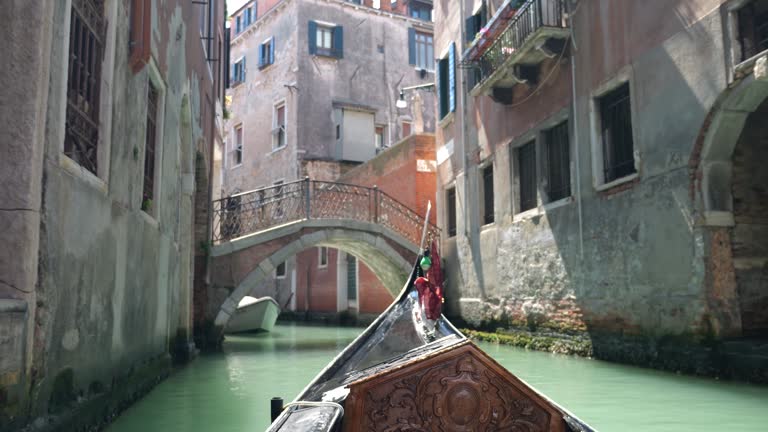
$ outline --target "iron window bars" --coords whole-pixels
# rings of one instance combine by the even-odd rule
[[[604,179],[606,183],[632,174],[636,172],[634,160],[629,83],[625,83],[614,90],[599,98],[603,159]]]
[[[536,160],[535,141],[532,141],[518,148],[518,174],[520,195],[519,196],[520,212],[526,211],[536,207],[537,203]]]
[[[64,146],[64,154],[94,174],[98,175],[99,108],[101,69],[103,54],[103,45],[106,28],[103,15],[103,3],[98,0],[72,0],[69,55],[66,122],[66,132]]]
[[[566,121],[554,127],[545,131],[545,135],[547,166],[546,189],[548,201],[552,202],[571,196],[570,171],[570,153],[568,131],[568,122]]]

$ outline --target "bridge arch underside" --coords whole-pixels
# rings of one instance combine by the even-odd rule
[[[302,251],[314,247],[323,246],[335,248],[354,255],[368,266],[387,289],[394,295],[400,292],[411,270],[419,248],[392,231],[379,225],[354,221],[318,221],[312,220],[294,223],[252,235],[242,237],[214,247],[211,286],[207,308],[208,321],[213,318],[213,340],[221,340],[224,328],[241,300],[262,282],[272,277],[275,267]]]

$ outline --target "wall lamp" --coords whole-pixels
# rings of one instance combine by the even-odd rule
[[[405,91],[418,90],[434,89],[435,85],[434,83],[426,83],[428,84],[417,85],[408,87],[404,87],[400,89],[399,94],[399,98],[396,102],[396,108],[402,109],[407,108],[408,105],[405,99]]]

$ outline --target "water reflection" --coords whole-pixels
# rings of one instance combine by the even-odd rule
[[[279,325],[270,333],[226,338],[224,353],[203,356],[162,383],[145,398],[130,409],[108,428],[108,432],[214,431],[223,432],[263,431],[269,423],[269,398],[280,395],[288,402],[299,393],[337,353],[357,336],[362,329]],[[768,430],[768,388],[689,377],[589,360],[528,351],[488,344],[479,345],[508,369],[601,431],[665,432],[670,431],[732,431],[747,432]]]

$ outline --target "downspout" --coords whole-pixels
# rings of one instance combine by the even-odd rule
[[[576,57],[575,53],[578,51],[574,31],[574,25],[573,14],[576,10],[571,10],[569,0],[563,0],[568,6],[568,16],[571,44],[574,51],[570,57],[571,65],[572,91],[572,106],[574,130],[575,168],[577,194],[576,198],[577,202],[579,230],[579,237],[580,257],[583,262],[584,256],[584,239],[583,216],[580,161],[579,130],[578,122],[579,118],[577,110],[576,77]]]
[[[468,173],[468,167],[469,159],[467,151],[467,130],[466,126],[467,118],[467,108],[468,100],[464,98],[468,93],[466,87],[465,68],[456,68],[460,72],[461,104],[457,101],[457,105],[461,111],[460,122],[460,128],[462,159],[462,168],[465,177],[464,186],[464,218],[465,222],[464,231],[465,235],[469,237],[471,233],[471,224],[473,221],[469,219],[470,211],[468,198],[470,195],[470,181]],[[457,42],[458,47],[462,47],[466,38],[465,19],[465,5],[462,1],[459,8],[460,16],[460,20],[459,24],[460,30],[460,38]],[[457,54],[465,50],[457,50]]]

